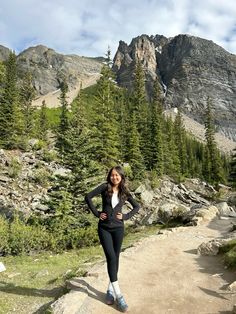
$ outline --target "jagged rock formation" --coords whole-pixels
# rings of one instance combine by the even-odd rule
[[[4,61],[7,60],[10,53],[10,49],[7,48],[1,45],[0,46],[0,61]]]
[[[236,141],[236,55],[231,54],[211,41],[188,35],[179,35],[171,39],[160,35],[151,36],[143,35],[133,39],[129,46],[121,40],[115,56],[113,68],[117,75],[117,83],[130,89],[133,83],[135,62],[139,59],[145,69],[147,90],[150,97],[152,93],[153,81],[157,78],[165,96],[165,104],[166,108],[180,107],[187,116],[203,124],[203,115],[207,97],[211,97],[214,108],[217,127],[227,137]],[[75,98],[82,82],[83,87],[94,84],[98,78],[102,64],[102,58],[94,58],[80,57],[76,55],[62,55],[47,47],[41,45],[29,48],[19,54],[17,60],[20,73],[30,70],[33,74],[34,85],[38,93],[38,99],[34,102],[36,106],[41,105],[43,98],[49,107],[58,106],[59,87],[63,76],[67,78],[69,85],[69,102]],[[0,60],[6,60],[10,52],[8,48],[0,46]]]
[[[165,104],[167,108],[175,107],[179,107],[189,116],[202,123],[204,110],[208,95],[212,100],[215,110],[216,124],[223,133],[230,138],[236,140],[236,55],[230,54],[221,47],[211,41],[192,36],[184,35],[179,35],[173,38],[168,39],[163,36],[152,36],[142,35],[132,40],[130,46],[121,41],[114,59],[114,64],[113,68],[117,75],[118,84],[129,88],[132,86],[134,67],[138,59],[143,65],[146,76],[146,84],[149,95],[151,95],[153,82],[157,77],[165,95]]]

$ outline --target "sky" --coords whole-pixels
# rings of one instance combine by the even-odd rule
[[[167,37],[173,37],[183,33],[211,40],[230,52],[236,54],[236,0],[116,0],[16,0],[0,0],[0,44],[13,50],[18,54],[26,48],[40,44],[44,45],[64,54],[74,54],[93,57],[104,56],[109,46],[113,56],[116,52],[120,39],[129,45],[133,38],[143,34],[152,35],[163,35]]]

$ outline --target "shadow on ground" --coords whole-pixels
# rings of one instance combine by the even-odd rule
[[[221,278],[227,283],[218,289],[219,290],[214,291],[200,287],[198,288],[208,295],[218,298],[230,300],[232,296],[235,297],[235,303],[236,301],[236,294],[228,291],[227,289],[228,285],[235,281],[236,281],[236,274],[235,270],[231,269],[227,269],[224,264],[223,258],[221,255],[213,256],[203,256],[197,254],[197,247],[190,250],[184,252],[188,254],[192,254],[196,255],[195,261],[199,266],[199,271],[208,274],[212,276],[217,276]],[[227,237],[232,228],[232,223],[236,223],[236,218],[231,219],[223,220],[216,218],[210,222],[207,227],[214,230],[219,230],[220,234],[217,238],[221,239]],[[222,311],[218,313],[224,314],[233,313],[228,311]],[[203,242],[207,242],[207,239],[203,239]]]

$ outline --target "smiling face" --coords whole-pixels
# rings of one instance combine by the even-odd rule
[[[114,169],[113,169],[110,176],[110,180],[113,186],[118,186],[120,183],[122,179],[121,175]]]

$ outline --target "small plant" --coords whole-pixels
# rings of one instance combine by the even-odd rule
[[[157,171],[151,171],[150,174],[150,180],[152,189],[155,189],[160,187],[160,178],[156,172]]]
[[[32,145],[32,149],[35,151],[40,150],[45,148],[47,144],[45,141],[42,140],[39,140],[35,141],[36,142]]]
[[[58,159],[57,154],[58,153],[54,150],[50,150],[44,149],[43,152],[43,157],[42,155],[43,160],[47,162],[56,161]]]
[[[0,255],[2,255],[7,251],[9,250],[9,224],[7,220],[1,216],[0,217]]]
[[[20,163],[17,159],[13,157],[10,162],[8,169],[8,173],[11,178],[17,178],[19,175],[22,169],[22,165]]]
[[[33,180],[37,183],[45,187],[47,187],[49,183],[51,176],[48,170],[44,168],[40,168],[40,169],[35,170],[33,177]]]

